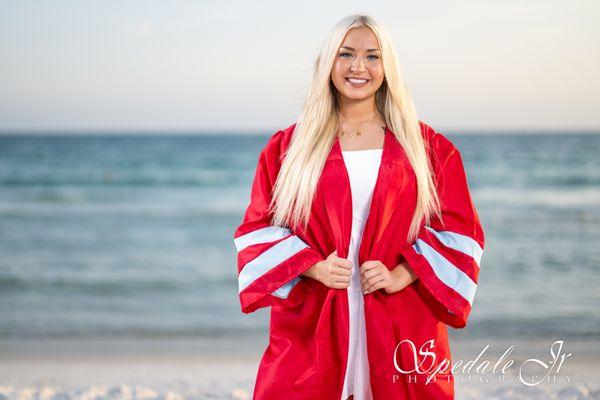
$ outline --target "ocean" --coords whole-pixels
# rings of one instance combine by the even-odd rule
[[[235,135],[165,135],[42,135],[0,136],[0,339],[76,337],[221,337],[258,334],[268,330],[268,308],[247,315],[240,312],[237,285],[237,268],[233,234],[248,203],[251,183],[259,153],[269,136]],[[557,134],[482,134],[446,135],[461,151],[473,199],[487,237],[478,288],[468,327],[459,333],[468,337],[600,339],[600,186],[600,135],[571,133]]]

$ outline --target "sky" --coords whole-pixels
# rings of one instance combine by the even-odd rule
[[[535,130],[567,130],[600,131],[600,3],[596,1],[484,1],[309,1],[295,2],[269,1],[5,1],[0,2],[0,132],[50,131],[73,132],[91,131],[238,132],[271,132],[287,127],[296,120],[310,79],[312,65],[325,36],[338,20],[351,13],[366,12],[384,22],[392,34],[403,77],[414,99],[419,119],[439,129],[460,131]]]

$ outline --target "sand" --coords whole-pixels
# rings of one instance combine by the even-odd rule
[[[120,339],[21,340],[0,340],[0,399],[247,399],[251,399],[255,375],[260,358],[267,342],[265,337],[243,337],[236,340],[229,338],[166,338]],[[456,377],[456,399],[600,399],[600,348],[596,342],[579,342],[565,341],[564,350],[573,354],[565,362],[561,371],[553,382],[544,382],[534,387],[529,387],[520,382],[515,373],[507,375],[509,379],[501,382],[491,377],[486,381],[474,373],[468,382],[462,374]],[[548,361],[551,339],[524,341],[494,340],[483,358],[496,361],[512,343],[516,346],[511,356],[516,363],[532,357]],[[473,360],[485,348],[485,341],[451,341],[454,359]]]

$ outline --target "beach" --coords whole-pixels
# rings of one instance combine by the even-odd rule
[[[25,341],[21,340],[3,341],[0,345],[0,399],[251,399],[254,380],[261,354],[267,343],[266,338],[247,336],[235,341],[231,338],[103,339]],[[545,381],[534,387],[528,387],[515,378],[515,368],[502,383],[490,376],[486,381],[474,373],[468,381],[465,375],[455,374],[456,399],[600,399],[598,362],[600,350],[597,343],[565,341],[565,349],[574,355],[564,363],[564,367],[552,382]],[[484,358],[495,361],[511,344],[516,345],[512,356],[517,364],[524,359],[534,357],[542,359],[547,358],[551,341],[539,340],[513,342],[494,340]],[[486,343],[482,341],[455,341],[451,343],[454,352],[453,359],[473,360],[483,349]]]
[[[246,207],[257,158],[268,136],[82,136],[2,136],[0,147],[0,399],[251,399],[260,358],[268,342],[269,309],[263,309],[246,316],[240,312],[234,234]],[[548,359],[551,343],[561,338],[571,354],[555,380],[530,387],[515,379],[515,368],[505,381],[483,380],[478,375],[455,374],[456,399],[598,399],[600,324],[600,251],[596,241],[600,235],[600,135],[552,134],[451,135],[463,157],[471,190],[486,232],[486,242],[473,309],[465,330],[450,331],[453,361],[474,359],[487,344],[492,345],[488,354],[496,359],[513,343],[515,363],[531,358]]]

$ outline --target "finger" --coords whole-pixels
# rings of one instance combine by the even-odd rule
[[[338,280],[334,281],[333,280],[331,287],[338,289],[343,289],[348,287],[349,286],[349,282],[337,281]]]
[[[342,289],[348,286],[347,285],[347,284],[343,282],[341,282],[335,281],[334,283],[333,281],[331,287],[334,288],[338,289]]]
[[[379,264],[373,262],[367,261],[363,263],[361,267],[361,272],[363,271],[367,272],[366,271],[372,270],[379,267]]]
[[[375,282],[381,279],[382,278],[377,275],[376,275],[366,279],[365,278],[362,282],[361,280],[361,287],[365,290]]]
[[[350,282],[350,277],[336,276],[333,280],[338,283],[341,283],[346,284]]]
[[[337,271],[332,271],[330,274],[331,279],[340,280],[349,280],[351,276],[351,271],[343,269],[341,269]]]
[[[379,268],[374,268],[366,269],[364,268],[360,270],[361,276],[365,277],[369,277],[374,275],[377,274],[382,273],[382,270]]]
[[[336,272],[331,272],[331,275],[333,279],[339,279],[341,278],[346,279],[350,279],[352,275],[352,271],[344,269],[343,270],[335,271]]]
[[[350,260],[343,258],[338,258],[335,262],[334,260],[334,265],[347,269],[352,269],[353,267],[353,262]]]
[[[333,270],[331,271],[332,275],[338,275],[347,276],[351,276],[352,274],[352,270],[345,268],[337,266],[331,269]]]
[[[347,268],[352,268],[352,261],[351,261],[346,258],[338,256],[336,248],[329,256],[328,258],[331,257],[331,263],[335,264],[336,265],[343,265],[349,267]]]
[[[363,290],[363,294],[367,294],[379,289],[385,286],[385,279],[381,279],[370,283],[367,287],[367,288]]]
[[[361,275],[361,284],[364,286],[368,281],[368,280],[378,276],[382,273],[381,272],[380,270],[370,270],[366,272],[363,272]]]
[[[388,276],[378,274],[366,280],[363,286],[362,285],[363,289],[367,289],[374,284],[378,282],[385,281],[383,282],[390,280],[386,277]]]

